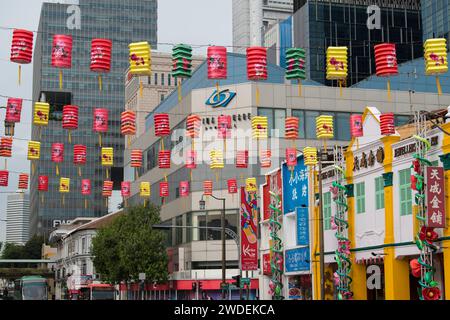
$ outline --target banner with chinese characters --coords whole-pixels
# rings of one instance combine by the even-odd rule
[[[258,269],[258,248],[257,237],[258,215],[257,192],[246,192],[244,187],[241,187],[240,198],[240,214],[241,236],[241,268],[243,271],[256,270]]]
[[[444,169],[441,167],[426,167],[426,184],[427,206],[427,226],[434,228],[445,228],[446,215],[445,212],[445,200],[444,177]]]
[[[283,165],[283,202],[284,214],[293,213],[297,207],[308,207],[308,170],[304,163],[303,156],[299,156],[297,159],[297,164],[293,170],[285,162]]]
[[[308,220],[309,215],[308,208],[306,207],[298,207],[296,211],[297,219],[297,245],[300,246],[308,246],[309,244],[309,218]]]

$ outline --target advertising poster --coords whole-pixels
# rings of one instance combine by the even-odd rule
[[[240,212],[241,236],[241,266],[243,271],[258,270],[258,250],[257,235],[258,217],[257,192],[246,192],[244,187],[241,187],[240,194],[241,203]]]

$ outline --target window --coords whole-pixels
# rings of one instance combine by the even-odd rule
[[[323,212],[324,218],[323,216],[324,222],[324,229],[327,230],[331,230],[331,192],[327,192],[323,194]]]
[[[411,178],[411,172],[410,168],[406,168],[408,169],[400,170],[399,173],[399,180],[400,202],[400,214],[401,216],[408,215],[412,214],[412,201]]]
[[[363,182],[355,184],[356,190],[356,197],[355,195],[356,203],[356,213],[358,214],[365,213],[365,184],[366,183]]]
[[[351,140],[350,129],[350,113],[340,112],[336,112],[334,116],[334,135],[335,135],[334,139],[337,140],[349,141]]]
[[[158,73],[155,73],[154,76],[154,85],[158,85]]]
[[[175,233],[175,244],[178,245],[183,243],[183,238],[182,240],[183,233],[183,229],[185,228],[176,228]],[[182,222],[182,216],[177,216],[176,219],[176,226],[178,227],[182,227],[183,223]]]
[[[303,110],[292,110],[292,116],[298,118],[299,120],[299,134],[298,138],[303,139],[305,138],[305,115]]]
[[[168,74],[168,86],[171,86],[171,82],[172,78],[170,74]]]
[[[162,73],[161,76],[161,85],[164,86],[165,84],[165,74]]]
[[[305,124],[306,138],[309,139],[316,139],[316,119],[319,115],[319,112],[315,111],[305,111]]]
[[[285,109],[263,108],[258,108],[258,115],[260,116],[264,116],[268,118],[268,134],[270,138],[272,135],[272,130],[277,129],[278,131],[278,135],[276,135],[282,137],[284,136],[285,124],[286,110]]]
[[[375,178],[375,192],[376,206],[376,210],[384,209],[385,205],[384,204],[384,181],[383,177],[379,177]]]
[[[161,94],[160,102],[164,101],[165,97],[165,95],[163,94]]]

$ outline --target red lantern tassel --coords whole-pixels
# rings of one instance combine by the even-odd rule
[[[178,89],[177,87],[178,93],[178,101],[181,102],[182,100],[182,95],[181,86],[181,82],[182,81],[178,80]]]
[[[388,77],[387,84],[387,89],[388,101],[391,101],[391,85],[390,80]]]
[[[260,93],[258,85],[256,85],[256,106],[259,106],[260,97]]]
[[[5,157],[5,160],[4,165],[6,171],[7,169],[7,160]]]
[[[99,91],[102,92],[102,77],[99,73],[98,77]]]
[[[61,68],[59,71],[59,89],[62,89],[63,87],[63,74]]]
[[[143,96],[143,84],[141,79],[140,81],[139,89],[140,95],[141,99]]]
[[[438,95],[442,95],[442,90],[439,78],[440,77],[436,76],[436,82],[438,93]]]
[[[64,207],[65,203],[65,196],[63,193],[62,198],[62,204]]]
[[[106,172],[106,178],[109,179],[109,170],[107,167]]]
[[[20,87],[21,83],[21,64],[19,64],[18,71],[18,84]]]
[[[56,168],[56,175],[59,176],[59,167],[57,163]]]
[[[71,131],[69,130],[68,137],[68,141],[70,145],[72,141],[71,136]]]
[[[81,177],[82,176],[81,167],[78,167],[78,175]]]

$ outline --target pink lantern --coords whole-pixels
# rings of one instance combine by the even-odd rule
[[[287,166],[290,167],[295,167],[297,164],[297,152],[295,148],[286,148],[286,158]]]
[[[87,196],[91,195],[92,190],[91,187],[91,180],[89,179],[82,179],[81,187],[81,191],[82,195]]]
[[[121,194],[123,198],[125,198],[130,197],[131,193],[131,182],[127,181],[123,181],[121,184]]]
[[[6,111],[5,122],[12,123],[16,123],[20,122],[21,118],[21,113],[23,101],[22,99],[14,98],[8,98],[7,103]]]
[[[71,68],[72,62],[72,46],[73,44],[72,37],[67,35],[54,35],[53,40],[53,46],[51,59],[51,63],[53,67],[60,68]]]
[[[227,139],[231,138],[231,116],[229,115],[222,115],[218,116],[218,138],[223,139]]]
[[[271,159],[271,150],[261,150],[260,155],[260,162],[261,168],[270,168],[272,164]]]
[[[9,172],[5,170],[1,170],[0,173],[0,187],[6,187],[8,186],[9,176]]]
[[[179,191],[180,197],[188,197],[189,195],[189,181],[180,181],[179,187]]]
[[[264,47],[250,47],[246,49],[247,53],[247,70],[248,80],[267,80],[267,49]]]
[[[49,180],[48,176],[46,176],[42,175],[38,177],[38,191],[44,192],[48,192],[49,188]]]
[[[380,77],[389,76],[398,74],[398,68],[396,51],[396,47],[394,43],[382,43],[374,46],[375,56],[376,71],[376,75]]]
[[[227,181],[228,193],[231,194],[236,194],[237,192],[237,180],[235,179],[230,179]]]
[[[249,158],[249,154],[248,150],[244,150],[242,151],[236,151],[236,168],[248,168]]]
[[[160,182],[160,197],[169,197],[169,186],[168,182]]]
[[[108,109],[101,108],[98,108],[94,109],[94,114],[93,131],[96,132],[100,133],[104,133],[108,131]]]
[[[356,114],[354,114],[350,116],[350,122],[351,136],[354,138],[361,137],[363,136],[362,115]]]
[[[60,143],[53,143],[52,146],[51,157],[51,161],[55,163],[62,163],[64,160],[64,144]]]
[[[197,165],[196,167],[197,152],[193,150],[187,150],[186,153],[186,168],[191,169],[196,169]]]
[[[208,77],[208,79],[227,79],[227,50],[225,47],[217,46],[212,46],[207,49]]]
[[[32,31],[25,30],[21,29],[15,29],[13,32],[12,44],[11,48],[10,59],[13,62],[21,64],[27,64],[31,63],[32,59],[33,51],[33,39],[34,35]]]

